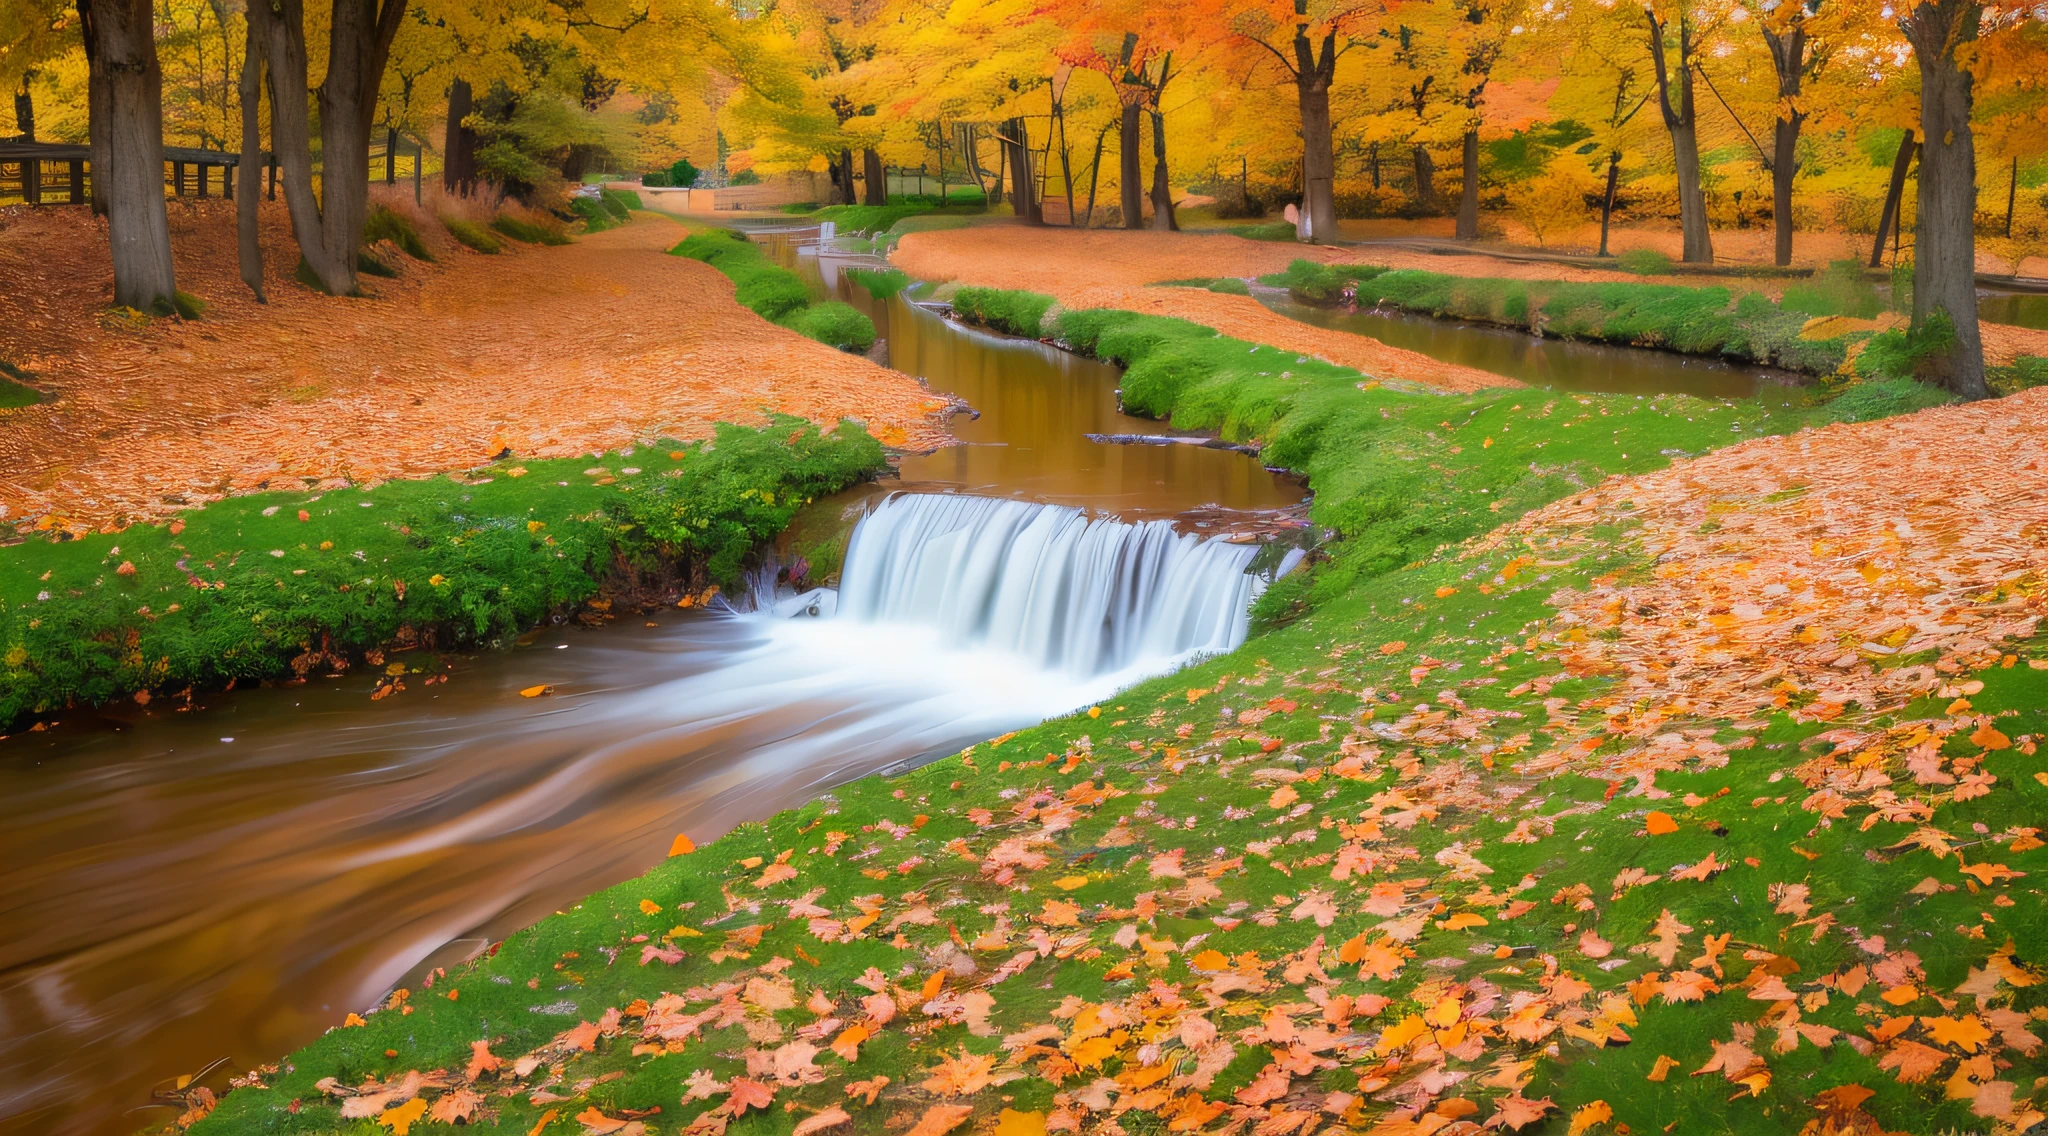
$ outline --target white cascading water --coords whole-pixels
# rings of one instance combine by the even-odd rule
[[[890,497],[860,522],[849,544],[836,605],[836,618],[870,624],[897,623],[933,627],[950,649],[999,651],[1073,679],[1166,669],[1195,654],[1229,651],[1246,635],[1249,607],[1264,583],[1247,572],[1257,547],[1179,533],[1167,522],[1130,523],[1088,516],[1077,508],[971,496],[903,494]]]

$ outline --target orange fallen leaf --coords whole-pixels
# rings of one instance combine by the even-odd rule
[[[695,851],[695,844],[686,834],[678,834],[672,842],[668,855],[673,856],[688,854]]]
[[[807,1136],[811,1133],[825,1130],[851,1121],[851,1116],[842,1107],[835,1105],[797,1123],[794,1127],[792,1136]]]
[[[1603,1100],[1595,1100],[1573,1111],[1568,1131],[1568,1136],[1579,1136],[1594,1125],[1606,1123],[1613,1119],[1613,1109]]]
[[[864,1104],[873,1105],[881,1092],[892,1080],[886,1076],[878,1076],[873,1079],[849,1083],[845,1087],[845,1093],[850,1098],[859,1097],[864,1099]]]
[[[1654,1082],[1661,1082],[1665,1081],[1670,1071],[1680,1065],[1679,1061],[1667,1055],[1660,1055],[1655,1062],[1652,1071],[1646,1076],[1647,1080]]]
[[[1890,987],[1881,994],[1882,1000],[1894,1006],[1903,1006],[1919,998],[1920,994],[1916,987],[1909,984]]]
[[[420,1097],[415,1097],[404,1103],[384,1110],[377,1115],[376,1122],[381,1125],[392,1130],[395,1136],[407,1136],[413,1124],[426,1114],[428,1106],[426,1100]]]
[[[652,915],[660,913],[663,910],[661,905],[649,899],[642,899],[639,904],[639,910],[644,914]]]
[[[1005,1108],[1000,1111],[993,1136],[1045,1136],[1047,1130],[1045,1112],[1023,1112]]]
[[[530,698],[537,697],[551,693],[553,689],[552,684],[543,684],[521,689],[519,693],[521,697]]]
[[[605,1136],[618,1132],[626,1127],[629,1121],[625,1119],[609,1117],[593,1105],[576,1115],[575,1120],[592,1136]]]
[[[929,1107],[916,1124],[905,1136],[943,1136],[964,1122],[973,1113],[973,1105],[946,1105],[942,1104]]]
[[[1453,931],[1486,926],[1488,922],[1484,917],[1468,912],[1462,912],[1453,915],[1446,919],[1437,922],[1436,925],[1440,930]]]
[[[2011,743],[2008,737],[1993,726],[1990,722],[1986,721],[1971,734],[1969,741],[1985,750],[2001,750],[2009,748]]]
[[[1677,832],[1680,827],[1674,818],[1661,811],[1651,811],[1645,818],[1646,829],[1650,835],[1665,835]]]
[[[1981,1045],[1992,1037],[1991,1031],[1985,1027],[1975,1014],[1958,1019],[1946,1016],[1940,1017],[1924,1017],[1920,1019],[1928,1034],[1937,1044],[1954,1046],[1974,1054]]]
[[[541,1115],[529,1130],[526,1136],[537,1136],[560,1115],[557,1109],[549,1109]]]

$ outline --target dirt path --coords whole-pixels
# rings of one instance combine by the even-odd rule
[[[964,229],[908,234],[890,259],[915,277],[981,286],[1029,290],[1052,294],[1067,308],[1112,307],[1190,319],[1232,336],[1322,358],[1379,377],[1407,379],[1451,392],[1521,385],[1512,379],[1392,347],[1368,337],[1313,327],[1271,312],[1254,299],[1189,288],[1147,287],[1161,280],[1255,275],[1281,271],[1290,261],[1310,254],[1326,260],[1357,259],[1346,249],[1305,249],[1290,243],[1252,241],[1226,234],[1129,232],[1113,230],[1028,229],[1011,225],[987,225]]]
[[[102,529],[165,515],[184,506],[289,478],[372,480],[435,474],[481,463],[507,447],[524,456],[570,456],[654,438],[705,436],[715,421],[758,421],[767,408],[825,422],[858,417],[887,442],[930,447],[946,440],[931,414],[940,404],[914,380],[773,326],[731,302],[731,283],[706,265],[663,254],[684,230],[666,219],[650,218],[558,248],[509,247],[499,256],[481,256],[438,238],[436,266],[406,262],[402,280],[366,280],[376,299],[335,301],[290,283],[291,247],[280,212],[268,217],[272,304],[256,305],[236,278],[231,206],[182,202],[172,205],[181,285],[210,302],[205,319],[189,324],[161,319],[138,331],[108,324],[102,314],[112,289],[103,236],[78,210],[11,211],[0,259],[0,357],[30,369],[51,401],[0,413],[0,520]]]

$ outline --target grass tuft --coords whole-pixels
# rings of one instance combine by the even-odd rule
[[[413,259],[431,262],[434,258],[410,219],[382,205],[372,207],[366,221],[363,242],[366,246],[382,241],[389,241]]]

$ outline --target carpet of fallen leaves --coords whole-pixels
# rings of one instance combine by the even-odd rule
[[[1853,1136],[1955,1128],[2015,1136],[2048,1118],[2042,810],[2048,799],[2048,645],[2038,635],[2048,495],[2039,447],[2048,392],[1758,441],[1591,489],[1431,562],[1379,580],[1234,655],[1131,690],[1106,707],[991,741],[893,780],[868,779],[700,848],[680,838],[668,863],[507,941],[487,960],[402,992],[219,1102],[197,1101],[195,1132],[330,1131],[338,1114],[394,1131],[440,1120],[527,1134],[909,1133],[1476,1136],[1491,1131],[1601,1136],[1658,1130]]]
[[[892,255],[892,263],[920,279],[1047,293],[1072,308],[1105,307],[1184,318],[1216,329],[1223,334],[1316,357],[1384,378],[1404,379],[1449,392],[1521,385],[1504,376],[1444,362],[1364,336],[1314,327],[1272,312],[1253,299],[1190,288],[1147,287],[1160,281],[1225,276],[1251,276],[1278,272],[1294,259],[1308,257],[1330,261],[1385,260],[1385,251],[1300,246],[1289,242],[1254,241],[1219,233],[1046,229],[1000,224],[905,235]]]
[[[507,244],[497,257],[470,253],[436,230],[426,234],[439,262],[425,265],[386,249],[404,272],[399,279],[364,278],[373,299],[330,299],[291,282],[294,254],[281,204],[265,210],[271,303],[257,305],[236,276],[232,204],[186,200],[171,203],[180,284],[210,305],[201,321],[123,320],[107,314],[112,285],[103,227],[79,209],[9,210],[0,219],[0,358],[30,370],[49,401],[0,413],[0,523],[101,530],[159,518],[203,501],[282,482],[369,482],[470,468],[509,448],[518,456],[555,457],[615,449],[649,437],[706,437],[714,421],[755,422],[769,409],[828,423],[844,416],[860,419],[886,443],[925,449],[945,442],[934,399],[912,379],[771,325],[733,303],[731,282],[702,264],[662,254],[684,231],[668,219],[649,218],[554,249]]]

